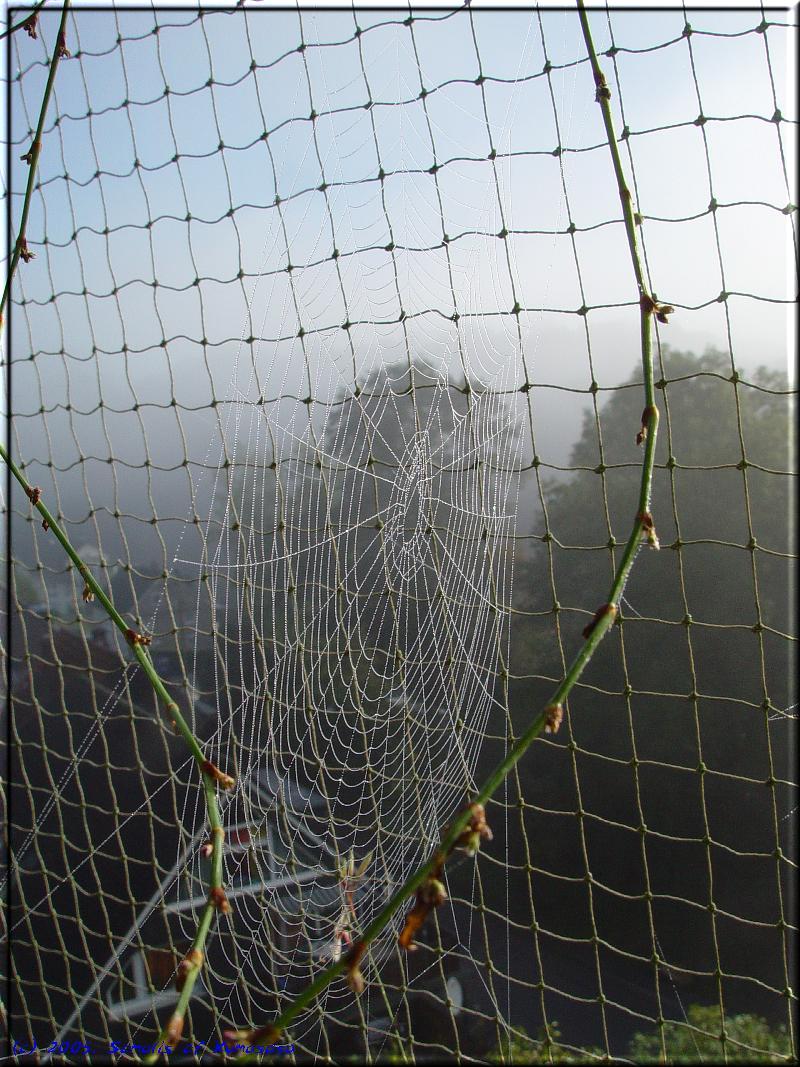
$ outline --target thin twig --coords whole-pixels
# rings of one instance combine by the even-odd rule
[[[181,987],[179,1001],[161,1037],[179,1040],[184,1017],[202,962],[204,945],[216,910],[224,912],[231,910],[222,885],[222,864],[224,833],[216,797],[217,786],[230,789],[234,780],[216,768],[206,757],[192,731],[156,670],[146,650],[151,641],[149,637],[130,628],[70,542],[66,534],[42,500],[40,487],[32,487],[0,441],[0,456],[41,516],[43,528],[52,532],[76,567],[84,583],[84,600],[98,599],[131,648],[176,729],[182,736],[199,768],[205,799],[211,838],[208,848],[212,857],[208,902],[201,916],[192,948],[179,969],[177,979]],[[30,168],[19,228],[0,306],[0,325],[20,258],[30,258],[25,239],[25,233],[40,152],[43,128],[59,60],[69,56],[65,43],[66,23],[70,0],[65,0],[34,140],[28,153],[23,156]]]
[[[40,0],[28,13],[24,19],[0,32],[0,41],[23,27],[33,27],[33,33],[30,28],[27,30],[31,36],[36,36],[35,30],[36,24],[35,19],[47,0]]]
[[[657,548],[658,542],[652,516],[649,510],[659,414],[655,402],[651,324],[653,314],[664,322],[673,309],[657,303],[648,292],[636,235],[636,222],[620,156],[609,102],[610,94],[599,66],[582,0],[577,0],[583,34],[597,89],[596,98],[601,108],[618,187],[634,274],[639,294],[641,326],[641,354],[644,377],[645,405],[637,441],[645,443],[637,513],[607,598],[584,631],[585,641],[547,705],[506,753],[474,796],[473,803],[485,805],[535,739],[543,732],[556,732],[561,719],[563,705],[604,636],[615,622],[618,607],[635,558],[643,541]],[[384,929],[402,904],[434,876],[464,836],[473,817],[470,805],[458,815],[444,834],[438,847],[429,860],[410,877],[366,928],[351,952],[322,972],[271,1025],[272,1032],[279,1034],[338,976],[356,967],[366,948]],[[241,1060],[251,1060],[246,1054]]]
[[[3,317],[11,286],[20,258],[23,254],[27,260],[32,255],[27,251],[26,240],[26,229],[38,161],[41,149],[41,141],[44,123],[59,62],[65,52],[63,45],[65,37],[67,15],[69,10],[69,0],[65,0],[62,10],[61,20],[55,46],[52,57],[35,135],[29,151],[22,158],[29,163],[29,172],[19,228],[0,304],[0,329],[3,324]]]

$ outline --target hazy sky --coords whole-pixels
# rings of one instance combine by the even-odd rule
[[[625,380],[638,365],[638,309],[613,172],[576,14],[572,11],[417,10],[409,26],[406,11],[271,11],[262,5],[235,12],[73,11],[67,41],[74,56],[59,67],[27,232],[36,260],[21,266],[14,295],[29,302],[14,315],[14,408],[22,414],[48,409],[49,445],[39,416],[17,422],[22,450],[41,459],[54,450],[64,467],[81,454],[108,454],[136,466],[148,456],[163,467],[205,455],[214,415],[210,403],[227,397],[240,337],[257,338],[242,350],[236,384],[252,398],[319,388],[351,387],[371,367],[403,358],[407,349],[431,362],[454,361],[459,346],[474,374],[493,384],[520,385],[525,374],[542,388],[532,395],[548,462],[566,463],[593,376],[604,389]],[[602,54],[619,131],[628,126],[623,161],[634,180],[648,267],[656,295],[677,307],[662,340],[700,352],[710,343],[728,351],[744,374],[761,363],[787,368],[795,282],[789,270],[796,214],[784,214],[796,159],[791,12],[771,12],[767,32],[753,32],[763,16],[752,11],[691,11],[692,36],[684,35],[685,15],[677,11],[591,13],[597,50],[619,49],[614,59]],[[35,124],[58,15],[47,13],[37,42],[17,33],[12,44],[13,183],[17,213],[28,168],[19,160]],[[161,409],[172,400],[195,413]]]

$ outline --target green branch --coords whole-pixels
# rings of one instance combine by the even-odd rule
[[[637,512],[607,599],[584,631],[585,641],[544,710],[534,719],[493,770],[473,798],[473,803],[484,805],[489,800],[536,738],[544,731],[556,732],[561,719],[563,705],[601,641],[616,620],[618,607],[635,558],[643,541],[657,548],[658,540],[649,510],[659,414],[655,404],[651,325],[653,315],[664,321],[673,308],[657,304],[648,293],[636,235],[636,220],[618,148],[609,101],[610,95],[597,60],[582,0],[578,0],[579,15],[596,86],[621,201],[632,264],[639,293],[641,324],[641,354],[644,377],[645,406],[637,441],[645,444]],[[434,855],[409,878],[366,928],[354,950],[321,973],[270,1026],[262,1030],[273,1038],[282,1031],[337,977],[356,968],[365,948],[384,930],[403,903],[436,877],[447,858],[463,839],[473,817],[469,806],[457,816],[443,836]]]
[[[39,1],[24,19],[0,32],[0,40],[11,35],[21,28],[26,28],[29,35],[34,39],[37,35],[37,24],[36,22],[39,12],[46,2],[46,0],[39,0]]]
[[[222,884],[222,864],[224,833],[216,797],[217,784],[226,789],[234,786],[234,780],[216,768],[205,756],[189,725],[158,674],[146,650],[151,638],[129,627],[76,551],[64,531],[41,499],[41,490],[29,483],[0,441],[0,456],[41,516],[44,531],[51,530],[84,581],[83,597],[85,601],[98,599],[110,618],[126,639],[178,733],[182,736],[199,768],[212,840],[202,847],[212,858],[208,903],[203,911],[192,948],[178,968],[177,983],[180,988],[180,999],[161,1037],[180,1038],[184,1015],[202,963],[203,950],[215,911],[228,912],[230,908]],[[19,259],[29,260],[33,254],[28,251],[25,234],[42,142],[42,134],[59,60],[70,56],[65,41],[69,0],[65,0],[34,139],[28,152],[21,157],[30,167],[19,227],[0,305],[0,329]]]
[[[51,61],[35,135],[29,151],[20,157],[30,165],[19,228],[0,304],[0,327],[2,327],[4,314],[14,276],[21,256],[28,261],[33,254],[28,252],[26,242],[26,229],[37,167],[40,153],[43,128],[57,70],[60,59],[70,56],[65,46],[66,22],[69,9],[69,0],[65,0],[62,12],[56,44]]]

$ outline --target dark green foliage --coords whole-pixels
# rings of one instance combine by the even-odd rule
[[[656,1009],[657,983],[653,955],[682,970],[679,979],[695,998],[714,1001],[718,987],[713,971],[755,976],[778,992],[787,984],[781,924],[788,882],[788,864],[776,864],[773,850],[792,848],[789,787],[767,780],[793,780],[789,726],[776,712],[790,704],[791,647],[785,636],[794,626],[788,594],[791,552],[789,478],[792,414],[783,377],[762,368],[735,386],[729,359],[712,350],[699,357],[666,349],[656,375],[661,416],[651,509],[662,549],[641,548],[621,608],[621,619],[602,644],[570,697],[566,720],[557,737],[537,742],[517,769],[525,810],[508,828],[513,863],[533,862],[532,874],[515,876],[510,896],[516,922],[538,921],[544,929],[572,938],[598,937],[613,949],[634,953],[640,958],[642,1007]],[[634,522],[642,453],[635,443],[642,407],[639,371],[601,407],[599,420],[589,411],[570,466],[583,468],[546,490],[547,513],[534,522],[534,536],[517,555],[515,607],[528,613],[513,616],[511,714],[519,729],[544,706],[581,641],[580,632],[607,595],[614,568]],[[732,977],[720,981],[726,1010],[746,1009],[753,988]],[[767,1013],[786,1011],[777,995],[755,989],[756,1006]],[[620,957],[600,947],[601,966],[614,968]],[[672,985],[661,975],[662,996],[672,996]]]
[[[784,1062],[791,1059],[791,1045],[785,1024],[771,1027],[765,1019],[755,1014],[742,1014],[724,1018],[725,1041],[721,1036],[719,1008],[713,1006],[691,1005],[687,1012],[688,1024],[667,1023],[664,1028],[664,1041],[667,1063],[723,1062],[771,1063]],[[662,1060],[662,1044],[658,1033],[648,1034],[639,1032],[631,1040],[628,1055],[635,1062],[652,1062]]]
[[[607,1059],[600,1048],[576,1048],[564,1045],[558,1022],[554,1021],[549,1024],[549,1032],[542,1026],[536,1039],[530,1038],[523,1029],[507,1036],[499,1048],[487,1057],[490,1063],[519,1065],[545,1063],[579,1063],[596,1062],[600,1059]]]
[[[719,1007],[695,1004],[688,1007],[686,1023],[668,1022],[664,1026],[663,1045],[659,1031],[634,1033],[625,1057],[635,1063],[675,1063],[724,1062],[775,1063],[788,1061],[791,1056],[791,1046],[786,1027],[782,1024],[772,1028],[765,1019],[755,1014],[743,1014],[724,1018],[725,1041],[721,1036]],[[590,1063],[608,1059],[598,1047],[578,1048],[564,1044],[558,1023],[554,1022],[549,1025],[549,1040],[545,1029],[541,1028],[536,1039],[530,1038],[523,1029],[508,1037],[488,1058],[489,1062],[515,1065],[545,1063]]]

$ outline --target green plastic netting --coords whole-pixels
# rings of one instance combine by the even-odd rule
[[[215,924],[181,1044],[211,1059],[228,1030],[266,1023],[343,950],[435,846],[445,825],[553,692],[609,585],[637,505],[642,387],[638,302],[611,160],[576,11],[472,6],[449,9],[74,9],[46,120],[26,239],[33,253],[14,279],[3,350],[9,449],[127,621],[152,636],[151,658],[209,757],[238,783],[220,798],[230,912]],[[591,12],[652,289],[676,311],[658,330],[655,375],[661,417],[652,506],[662,550],[641,549],[615,624],[571,695],[560,732],[537,740],[486,809],[494,840],[446,865],[447,894],[410,955],[396,946],[403,911],[371,948],[359,997],[340,978],[290,1028],[295,1060],[532,1062],[609,1056],[637,1061],[791,1058],[795,1031],[796,783],[795,757],[792,305],[796,296],[795,11],[617,10]],[[196,768],[126,646],[17,485],[6,481],[5,657],[9,696],[3,736],[5,1038],[23,1052],[65,1042],[70,1058],[100,1062],[128,1044],[151,1045],[178,1000],[173,981],[207,898],[206,816]],[[35,39],[20,31],[6,37],[7,230],[13,242],[60,11],[43,9]]]

